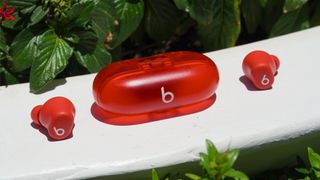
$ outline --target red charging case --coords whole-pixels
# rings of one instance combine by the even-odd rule
[[[219,75],[217,67],[213,61],[207,57],[199,53],[193,52],[182,51],[180,52],[174,52],[166,53],[144,58],[138,58],[117,62],[110,65],[103,69],[97,74],[93,83],[93,93],[95,101],[92,107],[92,114],[98,119],[106,123],[117,125],[127,125],[144,123],[156,120],[179,116],[196,112],[206,109],[214,103],[215,99],[215,92],[217,88],[219,80]]]

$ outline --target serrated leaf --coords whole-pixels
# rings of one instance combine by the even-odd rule
[[[222,0],[220,1],[213,1],[212,6],[207,8],[211,9],[213,13],[212,20],[210,24],[199,24],[197,30],[198,28],[198,34],[202,44],[207,51],[212,50],[220,49],[229,47],[234,46],[237,40],[240,33],[240,17],[239,4],[239,0]]]
[[[261,20],[262,16],[262,8],[259,1],[255,0],[242,0],[241,3],[241,11],[243,15],[243,17],[245,21],[246,27],[249,33],[254,33],[256,30]]]
[[[287,12],[295,10],[301,8],[304,4],[308,2],[308,0],[286,0],[284,7],[284,10]]]
[[[0,85],[9,85],[19,83],[18,79],[10,72],[6,69],[5,68],[0,66],[0,81],[2,80],[4,81],[0,82]]]
[[[156,0],[146,0],[146,11],[144,25],[146,31],[149,36],[154,40],[158,42],[163,42],[161,41],[167,40],[173,35],[181,17],[181,13],[177,10],[176,6],[174,5],[172,1]]]
[[[39,46],[40,35],[41,31],[38,32],[32,29],[28,28],[19,33],[14,39],[10,49],[13,59],[13,66],[15,71],[22,71],[32,66],[33,60],[37,57],[38,51],[38,44]]]
[[[301,8],[298,9],[287,13],[282,15],[272,29],[270,36],[271,37],[273,37],[289,33],[305,29],[309,27],[310,26],[308,18],[309,12],[309,8],[307,4]]]
[[[48,10],[49,9],[45,10],[40,6],[39,6],[37,7],[36,7],[34,11],[33,11],[31,15],[30,20],[31,21],[29,25],[33,25],[36,24],[42,20],[47,15],[48,11]]]
[[[320,170],[320,155],[315,152],[314,151],[312,148],[308,147],[308,155],[309,161],[312,167],[313,168],[319,170]]]
[[[6,41],[4,31],[3,33],[2,29],[0,29],[0,50],[4,52],[4,53],[8,53]]]
[[[249,180],[248,176],[245,174],[243,172],[232,169],[231,169],[224,174],[224,175],[228,177],[234,178],[236,180]]]
[[[101,45],[100,44],[92,54],[84,53],[80,51],[76,50],[75,52],[75,56],[77,60],[80,64],[86,68],[92,73],[94,73],[100,71],[102,68],[111,63],[112,58],[109,52]]]
[[[42,36],[40,40],[39,49],[39,53],[37,57],[34,61],[32,65],[30,79],[30,88],[32,92],[36,92],[40,90],[57,76],[61,72],[64,70],[68,63],[68,59],[72,56],[73,50],[65,41],[57,36],[53,30],[47,30]]]

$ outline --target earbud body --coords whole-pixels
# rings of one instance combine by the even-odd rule
[[[248,79],[252,81],[256,88],[263,90],[271,88],[274,82],[274,77],[280,65],[280,61],[279,60],[276,56],[268,54],[267,52],[257,50],[250,53],[245,57],[242,66],[245,75]]]
[[[67,138],[72,132],[74,126],[75,108],[71,101],[63,97],[55,97],[50,99],[42,105],[39,105],[33,108],[31,115],[34,123],[40,126],[42,126],[46,128],[50,137],[56,140],[61,140]]]

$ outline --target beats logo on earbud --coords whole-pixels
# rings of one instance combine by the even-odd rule
[[[55,97],[50,99],[42,105],[39,105],[33,108],[31,115],[34,123],[41,126],[45,127],[48,131],[49,136],[54,139],[57,140],[61,140],[66,138],[70,135],[72,131],[74,126],[75,108],[71,101],[63,97]]]
[[[274,77],[280,65],[280,61],[279,60],[276,56],[268,54],[267,52],[257,50],[250,53],[245,57],[242,66],[245,76],[252,81],[256,88],[263,90],[271,88],[274,81]]]

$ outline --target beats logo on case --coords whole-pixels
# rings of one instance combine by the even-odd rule
[[[276,56],[268,54],[267,52],[257,50],[250,53],[245,57],[242,66],[245,76],[252,81],[256,88],[263,90],[271,88],[274,81],[274,77],[280,65],[280,61],[279,60]]]
[[[39,105],[33,108],[31,115],[34,123],[41,126],[45,127],[48,131],[49,136],[54,139],[56,140],[60,140],[65,139],[72,133],[72,130],[74,126],[75,108],[71,101],[63,97],[55,97],[50,99],[42,105]]]

